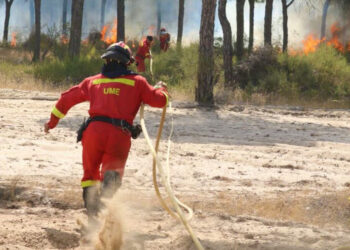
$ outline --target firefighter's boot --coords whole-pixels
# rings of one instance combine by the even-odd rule
[[[120,176],[118,172],[111,170],[109,170],[104,173],[104,175],[101,191],[101,197],[109,199],[112,198],[121,185],[121,180]]]
[[[89,223],[91,223],[97,220],[97,216],[100,209],[100,195],[98,186],[91,186],[87,187],[84,187],[83,190],[83,194],[84,206],[86,209],[88,217]]]

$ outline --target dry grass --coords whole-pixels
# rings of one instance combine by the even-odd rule
[[[0,84],[0,88],[5,89],[14,89],[32,91],[55,92],[60,92],[64,90],[67,86],[54,86],[50,83],[46,83],[40,80],[35,78],[30,72],[33,66],[31,65],[24,65],[11,67],[11,65],[0,62],[0,77],[1,79]]]
[[[328,108],[332,109],[337,108],[343,108],[347,109],[350,107],[350,103],[348,99],[340,100],[319,100],[307,98],[308,99],[297,97],[289,97],[273,94],[253,93],[250,95],[246,92],[239,88],[235,89],[236,90],[225,89],[223,83],[219,82],[214,89],[214,97],[217,104],[232,105],[237,104],[241,104],[261,106],[267,105],[286,106],[299,106],[307,108]]]
[[[32,55],[28,52],[21,49],[8,48],[0,47],[0,88],[16,89],[34,91],[44,91],[48,92],[55,91],[63,91],[66,87],[53,86],[51,83],[41,81],[40,79],[36,79],[33,74],[34,69],[35,65],[31,61]]]
[[[68,187],[62,190],[57,191],[55,191],[54,195],[49,195],[50,197],[52,206],[56,208],[63,209],[79,209],[83,207],[82,192],[80,188],[76,188],[74,189],[70,187]]]
[[[32,76],[28,74],[29,75],[24,75],[20,80],[18,76],[13,75],[13,76],[4,75],[3,73],[0,73],[0,77],[2,80],[0,84],[0,88],[13,89],[25,90],[34,91],[45,91],[49,92],[54,90],[54,88],[44,84],[40,81],[36,79]]]
[[[10,183],[3,187],[5,188],[0,188],[0,200],[9,201],[15,201],[16,199],[16,195],[20,192],[21,188],[19,186],[21,179],[20,177],[14,177],[8,182]]]
[[[47,205],[47,200],[52,207],[65,210],[68,209],[81,209],[83,206],[82,191],[79,185],[71,185],[55,182],[42,183],[29,180],[24,181],[19,177],[14,177],[0,184],[0,204],[4,206],[28,206],[33,207]]]
[[[25,51],[22,49],[7,47],[0,47],[0,61],[5,61],[16,64],[22,64],[20,63],[30,62],[32,58],[32,56],[29,52]]]
[[[195,96],[194,91],[190,91],[184,88],[178,87],[180,88],[171,88],[171,86],[168,90],[171,95],[171,99],[173,100],[180,101],[193,101],[195,100]]]
[[[222,192],[218,193],[215,199],[204,199],[200,201],[196,198],[192,197],[192,199],[184,198],[185,203],[189,204],[197,210],[214,213],[236,216],[254,216],[266,219],[279,221],[303,223],[321,226],[332,226],[339,225],[348,227],[350,224],[350,202],[348,198],[350,195],[350,190],[344,190],[324,195],[306,194],[308,193],[297,194],[293,192],[287,192],[279,194],[278,197],[264,198],[257,195],[244,195],[230,194],[226,192]]]

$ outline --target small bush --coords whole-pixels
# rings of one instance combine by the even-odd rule
[[[166,82],[170,84],[171,85],[178,85],[180,81],[184,78],[184,70],[182,67],[181,63],[182,57],[181,59],[181,54],[176,51],[175,49],[170,48],[167,52],[158,54],[153,56],[153,70],[154,76],[158,81],[158,79]]]
[[[44,60],[48,54],[49,54],[58,49],[59,49],[60,45],[58,41],[60,36],[60,34],[56,26],[52,26],[54,27],[49,28],[47,34],[43,33],[41,33],[40,37],[40,41],[41,59]],[[31,52],[34,52],[35,46],[35,34],[33,31],[29,36],[27,40],[22,44],[23,48]],[[56,56],[60,56],[60,54],[53,54]],[[64,50],[59,50],[60,53]]]
[[[96,53],[96,49],[91,49],[89,53],[85,55],[78,58],[71,59],[67,57],[64,60],[54,59],[49,60],[44,63],[37,64],[34,69],[34,73],[35,77],[39,78],[45,81],[51,82],[53,85],[57,85],[77,83],[81,81],[85,78],[91,75],[97,74],[101,69],[103,62]]]
[[[350,96],[350,67],[347,62],[345,57],[333,48],[327,46],[323,46],[314,53],[307,55],[287,56],[282,54],[279,58],[279,61],[287,73],[287,79],[291,84],[292,87],[297,89],[301,97],[307,98],[324,99],[334,98],[338,99]]]
[[[274,70],[279,67],[277,57],[277,51],[272,48],[267,47],[265,48],[259,48],[248,57],[237,64],[234,68],[234,73],[233,77],[235,85],[241,86],[239,88],[245,89],[249,85],[254,86],[258,86],[262,79],[267,75],[269,71]]]
[[[301,54],[293,56],[276,52],[278,51],[264,48],[258,50],[235,66],[234,71],[234,79],[244,91],[250,95],[254,93],[259,93],[267,95],[283,97],[290,100],[295,100],[299,99],[319,101],[335,99],[344,99],[350,97],[350,68],[345,57],[333,48],[328,46],[322,46],[315,52],[307,55]]]
[[[150,80],[151,79],[155,79],[156,82],[160,80],[166,82],[170,88],[182,92],[182,94],[193,97],[194,93],[194,89],[197,83],[197,75],[198,53],[198,44],[191,44],[190,46],[179,49],[176,48],[175,45],[170,47],[167,52],[163,52],[153,53],[153,78],[146,74]],[[146,67],[149,68],[149,60],[146,60]]]

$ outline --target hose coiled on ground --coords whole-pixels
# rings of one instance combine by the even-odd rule
[[[157,154],[160,139],[165,119],[166,111],[166,107],[163,108],[163,110],[157,137],[155,148],[153,146],[147,131],[144,118],[144,104],[142,104],[140,108],[140,121],[143,132],[148,145],[153,156],[153,181],[157,196],[159,199],[163,207],[169,214],[175,218],[179,219],[181,221],[192,238],[198,250],[204,250],[204,249],[198,239],[188,222],[189,218],[190,220],[194,212],[189,207],[182,203],[175,197],[174,193],[170,184],[169,175],[169,170],[165,171]],[[157,182],[156,177],[156,171],[157,167],[161,176],[161,180],[170,199],[171,204],[172,204],[176,211],[176,214],[169,208],[161,196]],[[180,206],[184,207],[189,213],[188,219],[186,218]],[[167,165],[169,168],[169,157],[170,151],[168,146]],[[170,147],[170,136],[167,143]]]

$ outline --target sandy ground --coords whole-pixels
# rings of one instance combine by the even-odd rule
[[[316,110],[296,108],[240,106],[227,106],[212,110],[197,107],[191,103],[174,103],[172,111],[168,113],[163,139],[169,134],[171,122],[173,118],[174,131],[170,161],[171,181],[177,196],[194,209],[194,216],[190,223],[205,248],[218,250],[241,249],[335,249],[350,245],[350,203],[350,110]],[[80,184],[82,172],[81,157],[81,145],[75,142],[76,138],[75,132],[87,113],[87,104],[76,105],[56,128],[45,136],[42,125],[47,119],[59,93],[30,92],[0,88],[0,249],[89,249],[88,245],[81,242],[77,219],[85,220]],[[123,217],[124,250],[139,249],[196,249],[182,225],[167,214],[159,205],[152,183],[152,158],[143,135],[140,139],[134,140],[118,200],[122,207],[119,211]],[[160,118],[161,110],[146,108],[146,123],[150,134],[155,137]],[[165,160],[166,140],[161,140],[161,158]]]

